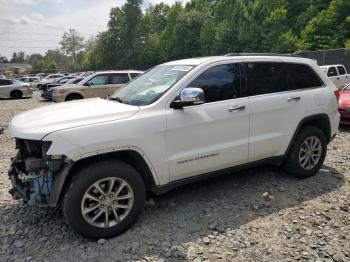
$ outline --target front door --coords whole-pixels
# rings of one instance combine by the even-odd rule
[[[334,66],[330,67],[328,69],[327,75],[336,86],[338,88],[340,88],[342,84],[340,80],[340,78],[336,67]]]
[[[88,86],[83,90],[85,99],[86,98],[90,98],[97,97],[106,98],[108,91],[109,75],[107,74],[99,74],[101,75],[96,75],[96,76],[89,80],[89,86]]]
[[[249,114],[250,110],[249,101],[247,97],[242,97],[240,64],[227,64],[214,66],[204,72],[191,83],[188,87],[195,87],[202,88],[204,92],[206,101],[203,105],[190,106],[179,110],[167,109],[167,131],[166,135],[167,151],[167,156],[169,165],[170,179],[172,181],[197,175],[204,172],[208,172],[226,168],[245,163],[248,157]]]

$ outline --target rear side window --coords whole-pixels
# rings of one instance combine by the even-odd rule
[[[127,83],[129,82],[129,78],[128,74],[124,73],[120,74],[114,74],[110,75],[110,82],[108,83],[113,84],[120,84]]]
[[[142,73],[130,73],[131,78],[133,79],[140,75]]]
[[[79,79],[75,79],[73,82],[72,80],[72,84],[76,84],[82,80],[82,78],[77,78]]]
[[[310,88],[319,87],[323,85],[317,74],[312,70],[312,68],[307,65],[301,64],[287,64],[288,78],[289,89],[291,90],[302,89]]]
[[[203,73],[191,83],[188,87],[195,87],[203,89],[205,97],[205,102],[208,103],[212,102],[232,99],[240,97],[240,77],[239,64],[228,64],[226,65],[221,65],[213,67],[209,69]]]
[[[335,67],[330,67],[328,70],[328,71],[327,75],[331,77],[332,76],[337,76],[338,75],[337,71]]]
[[[97,85],[97,86],[99,85],[103,85],[108,84],[108,82],[109,76],[107,75],[98,75],[94,77],[90,80],[90,83],[92,86]]]
[[[338,69],[339,75],[343,75],[347,73],[346,72],[343,66],[339,66],[337,67]]]
[[[4,79],[0,79],[0,86],[11,85],[12,83],[12,81]]]
[[[284,72],[284,68],[282,63],[272,63],[259,62],[255,63],[250,63],[246,64],[247,87],[248,87],[250,97],[251,96],[265,94],[286,91],[288,90],[287,83],[286,75]]]

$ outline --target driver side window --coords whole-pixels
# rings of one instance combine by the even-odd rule
[[[203,73],[192,82],[188,87],[194,87],[203,89],[205,97],[205,102],[207,103],[226,100],[232,99],[240,97],[240,77],[239,64],[226,64],[212,67]]]
[[[328,71],[327,75],[330,76],[337,76],[338,75],[337,71],[335,67],[330,67],[328,70]]]
[[[98,75],[96,76],[89,81],[92,87],[93,86],[104,85],[108,84],[109,76],[107,75]]]

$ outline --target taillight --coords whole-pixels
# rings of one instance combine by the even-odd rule
[[[334,92],[334,93],[336,97],[337,101],[339,101],[340,95],[339,90],[335,91]]]

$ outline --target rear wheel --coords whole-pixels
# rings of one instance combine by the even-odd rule
[[[306,178],[315,175],[322,165],[324,161],[326,155],[327,145],[327,141],[323,132],[319,128],[312,126],[305,126],[302,130],[297,137],[290,151],[288,156],[283,165],[284,170],[288,173],[293,175],[297,177],[302,177]]]
[[[23,95],[21,91],[19,90],[12,90],[10,94],[11,98],[18,99],[22,98]]]
[[[65,101],[69,101],[83,99],[83,97],[81,95],[77,94],[71,94],[66,97]]]
[[[140,175],[133,167],[126,163],[118,160],[105,160],[90,165],[77,172],[69,186],[64,197],[63,204],[63,210],[67,223],[76,231],[83,236],[90,239],[109,238],[120,234],[133,225],[143,210],[146,196],[144,183]]]

